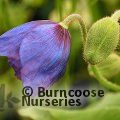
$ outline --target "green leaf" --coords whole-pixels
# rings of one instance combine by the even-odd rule
[[[44,2],[44,0],[23,0],[23,4],[25,4],[31,7],[40,7]]]
[[[8,101],[7,104],[8,102],[8,107],[11,108],[15,107],[14,106],[12,102]]]
[[[26,11],[26,8],[24,4],[20,4],[18,3],[14,4],[13,2],[9,2],[8,0],[6,1],[2,0],[1,2],[0,0],[0,6],[1,4],[0,9],[0,23],[1,21],[0,28],[1,28],[0,31],[1,32],[3,33],[4,32],[11,28],[12,28],[26,22],[28,19],[29,10]]]
[[[32,118],[34,120],[44,120],[42,119],[49,120],[120,120],[120,93],[115,93],[117,94],[108,94],[101,100],[96,104],[94,104],[85,109],[81,110],[67,110],[63,109],[47,108],[36,107],[23,108],[19,110],[19,114],[22,116],[26,116]],[[42,118],[40,117],[44,114],[43,113],[46,115]]]
[[[14,97],[10,98],[11,101],[15,103],[19,103],[21,101],[18,99],[19,98]]]
[[[9,94],[8,92],[7,99],[8,101],[12,96],[12,92],[10,92]]]
[[[115,83],[116,84],[120,85],[120,74],[119,74],[115,76],[111,81]]]

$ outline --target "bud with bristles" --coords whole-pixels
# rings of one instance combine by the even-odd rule
[[[106,60],[96,65],[96,66],[102,75],[103,76],[108,79],[114,78],[116,75],[120,74],[120,56],[116,55],[118,54],[112,53]],[[89,74],[93,76],[95,76],[91,68],[91,65],[89,65],[88,68]]]
[[[116,10],[118,11],[115,11],[113,15],[112,14],[111,18],[114,19],[117,23],[118,21],[119,27],[120,28],[120,10]],[[119,30],[119,43],[117,47],[117,51],[120,52],[120,29]]]
[[[94,24],[93,25],[90,29],[88,33],[87,40],[85,44],[84,55],[85,58],[88,63],[89,61],[89,63],[94,65],[99,63],[103,61],[114,51],[118,44],[119,38],[119,25],[116,21],[109,17],[105,17],[107,18],[104,18],[98,21]]]

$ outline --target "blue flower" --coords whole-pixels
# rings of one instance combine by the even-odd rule
[[[67,61],[68,61],[70,49],[70,36],[68,31],[60,25],[57,23],[47,20],[41,20],[37,21],[32,21],[17,27],[7,32],[0,36],[0,56],[4,56],[8,57],[9,64],[13,67],[16,76],[23,81],[23,85],[26,86],[30,86],[34,88],[41,86],[47,88],[49,87],[57,80],[62,76],[65,70]]]

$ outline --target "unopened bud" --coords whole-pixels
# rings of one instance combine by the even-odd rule
[[[120,28],[120,10],[116,10],[118,11],[115,11],[113,15],[112,14],[111,18],[114,19],[117,23],[118,21],[119,27]],[[119,31],[119,43],[116,50],[117,51],[120,53],[120,30]]]
[[[105,61],[100,63],[96,65],[97,68],[101,74],[103,76],[108,79],[112,79],[113,78],[117,75],[120,74],[120,56],[116,55],[118,54],[112,53]],[[95,76],[92,70],[91,65],[90,66],[89,64],[88,69],[90,75],[95,77]]]
[[[88,63],[89,61],[89,63],[94,65],[99,63],[106,59],[115,49],[117,47],[119,39],[119,25],[116,21],[109,17],[105,17],[107,18],[104,18],[98,21],[94,24],[93,25],[90,29],[88,33],[87,40],[85,44],[84,55],[85,58]]]

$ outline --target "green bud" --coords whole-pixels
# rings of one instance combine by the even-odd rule
[[[120,75],[120,56],[116,55],[118,54],[112,53],[105,61],[100,63],[96,65],[97,69],[98,69],[102,76],[108,79],[110,79],[114,78],[119,75]],[[90,66],[89,64],[88,69],[90,75],[95,77],[95,76],[92,70],[91,65]]]
[[[115,49],[117,47],[119,39],[119,25],[116,21],[109,17],[105,17],[107,18],[104,18],[98,21],[94,24],[93,25],[90,29],[88,33],[87,39],[85,45],[84,52],[84,56],[87,62],[89,62],[89,63],[94,65],[99,63],[106,59]]]
[[[120,10],[116,10],[118,11],[115,11],[113,15],[110,17],[113,19],[117,22],[119,23],[119,29],[120,27]],[[118,51],[120,55],[120,28],[119,30],[119,43],[117,47],[116,51]]]
[[[113,15],[110,17],[120,24],[120,10],[116,10],[118,11],[115,11]]]

